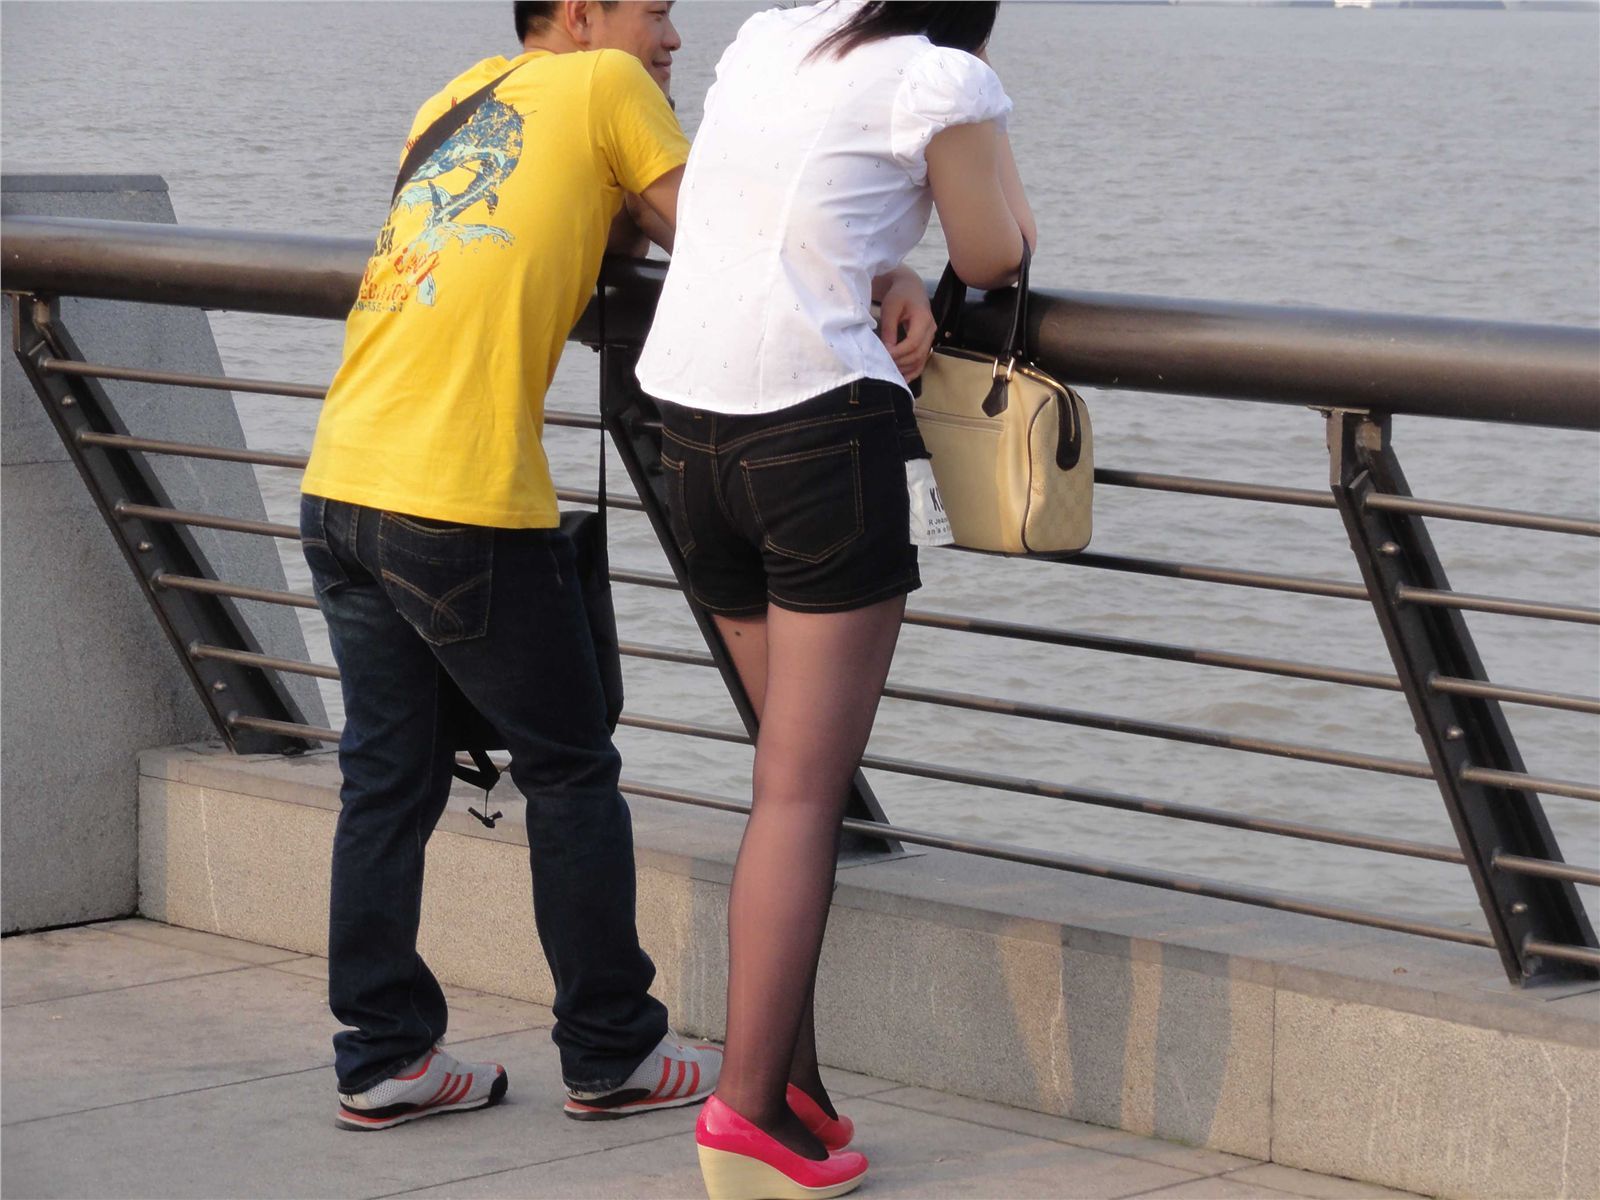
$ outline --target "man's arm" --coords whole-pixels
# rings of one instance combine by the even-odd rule
[[[639,206],[642,218],[637,224],[654,241],[670,252],[676,227],[678,193],[685,169],[680,166],[665,173],[644,189],[639,198],[643,203]]]
[[[675,231],[674,225],[665,220],[647,203],[637,196],[626,194],[624,198],[625,205],[622,215],[627,216],[638,236],[641,252],[637,255],[642,258],[648,249],[648,243],[653,243],[670,254],[672,250]],[[674,215],[676,204],[676,185],[674,185]],[[681,182],[681,170],[678,177]]]
[[[633,196],[624,194],[625,204],[613,220],[606,244],[606,253],[642,259],[648,255],[650,240],[635,220],[632,210]]]

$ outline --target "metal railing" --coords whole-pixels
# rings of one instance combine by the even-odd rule
[[[864,769],[1462,866],[1470,873],[1489,926],[1487,933],[1235,883],[896,826],[871,807],[845,824],[868,839],[937,847],[1495,949],[1513,982],[1600,976],[1600,949],[1573,885],[1600,886],[1600,870],[1563,861],[1538,794],[1600,800],[1600,787],[1530,773],[1500,710],[1502,703],[1600,715],[1600,698],[1490,682],[1463,618],[1468,611],[1600,625],[1600,609],[1581,604],[1459,593],[1450,587],[1424,522],[1431,519],[1600,538],[1600,521],[1417,498],[1410,494],[1389,434],[1396,413],[1600,431],[1600,334],[1590,330],[1041,291],[1030,305],[1029,339],[1046,371],[1083,385],[1309,406],[1324,413],[1330,446],[1328,491],[1107,468],[1094,472],[1099,486],[1338,511],[1362,576],[1359,583],[1096,551],[1067,558],[1071,567],[1363,602],[1376,614],[1395,673],[912,608],[907,624],[965,634],[1404,694],[1426,758],[1406,759],[966,692],[889,684],[883,695],[898,700],[1435,782],[1452,821],[1457,844],[1447,845],[869,753]],[[55,299],[64,295],[328,318],[347,312],[369,250],[362,240],[249,235],[115,222],[9,217],[3,222],[5,289],[13,297],[15,351],[223,736],[238,750],[292,750],[339,734],[307,724],[281,684],[281,672],[335,680],[335,667],[263,654],[234,605],[238,600],[314,609],[313,597],[218,580],[187,531],[197,527],[294,540],[293,526],[173,508],[150,469],[151,458],[182,457],[295,469],[305,456],[150,439],[124,428],[100,381],[163,384],[320,400],[324,390],[299,384],[203,376],[86,361],[63,326]],[[599,416],[548,412],[547,425],[606,430],[637,492],[608,502],[648,517],[673,573],[612,569],[614,584],[680,591],[684,568],[666,528],[654,467],[660,420],[632,381],[631,364],[661,282],[659,263],[608,263],[608,340],[601,359],[619,402]],[[625,656],[721,672],[745,724],[740,730],[626,710],[624,726],[728,743],[751,743],[757,729],[712,624],[697,612],[704,650],[625,642]],[[997,350],[1010,309],[1001,295],[971,302],[965,327],[975,348]],[[736,813],[747,809],[735,800],[626,780],[628,793]],[[597,343],[592,309],[572,337]],[[563,502],[594,503],[592,492],[560,491]]]

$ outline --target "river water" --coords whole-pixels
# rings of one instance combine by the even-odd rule
[[[1012,139],[1042,227],[1035,285],[1594,326],[1600,318],[1600,14],[1576,13],[1008,5],[1002,9],[992,57],[1016,104]],[[233,229],[365,236],[381,222],[399,145],[416,105],[462,65],[514,49],[508,4],[6,3],[2,6],[5,170],[156,172],[167,178],[179,222]],[[1174,742],[886,700],[872,752],[1443,844],[1454,838],[1431,783]],[[896,681],[1418,760],[1422,755],[1400,696],[1205,667],[906,629],[892,677]],[[1462,869],[1035,797],[873,773],[889,816],[908,825],[1252,884],[1467,925],[1483,924]],[[929,551],[914,607],[1384,671],[1391,669],[1374,618],[1362,603]],[[1090,390],[1099,465],[1321,488],[1328,472],[1320,419],[1305,409]],[[1335,513],[1102,487],[1096,496],[1096,551],[1350,579],[1359,575]],[[1395,424],[1397,451],[1417,495],[1595,518],[1600,509],[1600,457],[1595,436],[1403,418]],[[1457,589],[1592,605],[1600,598],[1600,553],[1590,539],[1434,522],[1433,533]],[[1600,686],[1600,632],[1593,627],[1472,614],[1468,620],[1495,681],[1593,695]],[[325,383],[338,363],[339,329],[333,324],[219,313],[211,321],[230,373]],[[749,752],[741,747],[623,730],[627,775],[732,796],[748,795]],[[1531,771],[1591,783],[1600,771],[1600,743],[1593,718],[1510,705],[1507,713]],[[675,96],[692,135],[715,58],[754,5],[682,2]],[[712,673],[629,661],[630,710],[733,725],[733,712]],[[676,595],[622,586],[616,596],[625,638],[692,647],[696,635]],[[309,445],[315,405],[238,396],[250,444],[283,451]],[[1595,862],[1600,826],[1593,803],[1550,796],[1545,804],[1568,859]],[[556,429],[548,438],[559,485],[579,487],[593,479],[593,436]],[[569,348],[550,406],[592,412],[596,385],[592,354]],[[616,566],[665,570],[643,518],[622,514],[612,522]],[[259,472],[270,516],[294,520],[297,476]],[[928,276],[943,264],[936,229],[911,261]],[[304,566],[289,546],[284,565],[292,586],[306,587]],[[314,656],[327,660],[326,638],[312,617],[306,627]]]

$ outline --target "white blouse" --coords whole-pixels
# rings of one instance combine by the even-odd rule
[[[732,414],[757,414],[787,407],[859,378],[904,383],[875,329],[870,311],[872,279],[898,265],[925,233],[932,206],[924,151],[933,136],[948,126],[994,119],[1002,123],[1012,106],[993,70],[971,54],[933,45],[922,36],[899,36],[867,44],[841,58],[803,59],[856,9],[856,3],[836,3],[759,13],[746,22],[719,62],[680,190],[675,248],[655,318],[638,366],[638,378],[647,393],[692,408]]]

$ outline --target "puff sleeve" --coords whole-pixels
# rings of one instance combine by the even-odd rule
[[[924,184],[927,176],[926,149],[933,136],[951,126],[995,119],[1004,130],[1006,116],[1013,106],[994,70],[972,54],[946,47],[931,47],[908,63],[892,109],[891,148],[894,158],[908,173],[915,184]]]

